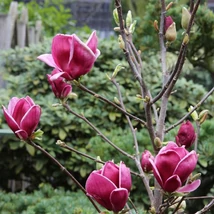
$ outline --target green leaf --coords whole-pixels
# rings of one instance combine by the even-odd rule
[[[67,134],[64,130],[65,129],[59,129],[59,137],[62,141],[63,140],[66,138]]]
[[[28,152],[31,156],[34,156],[35,154],[35,148],[32,146],[28,144],[26,144],[26,148]]]

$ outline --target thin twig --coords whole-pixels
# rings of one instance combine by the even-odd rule
[[[27,143],[32,146],[36,149],[40,151],[44,154],[50,159],[57,165],[59,166],[62,171],[63,172],[72,179],[72,180],[81,190],[87,197],[90,201],[93,205],[99,214],[100,213],[102,212],[100,210],[97,206],[93,200],[88,196],[87,195],[87,193],[85,189],[75,178],[59,161],[52,156],[45,150],[40,146],[34,143],[33,141],[29,140],[28,139]]]
[[[123,114],[127,115],[131,118],[132,118],[137,121],[144,125],[146,128],[147,126],[146,122],[135,116],[129,113],[123,109],[119,106],[117,105],[113,102],[98,94],[97,94],[89,89],[83,85],[79,83],[75,84],[82,90],[88,93],[101,100],[111,105],[115,108],[122,112]]]
[[[176,123],[171,126],[165,130],[165,133],[169,132],[169,131],[179,125],[190,115],[205,102],[208,97],[214,92],[214,86],[202,99],[201,101],[194,106],[190,112],[189,112]]]
[[[195,213],[196,214],[202,214],[207,212],[210,208],[214,206],[214,198],[211,202],[210,200],[210,203],[206,205],[205,205],[203,209]]]
[[[85,117],[84,116],[77,113],[72,110],[67,103],[63,103],[62,105],[68,110],[68,112],[72,113],[72,114],[81,119],[89,125],[97,134],[109,144],[113,147],[118,151],[124,155],[132,159],[134,159],[134,157],[121,149],[108,139],[98,128],[94,125]]]

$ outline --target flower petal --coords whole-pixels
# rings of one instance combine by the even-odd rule
[[[112,210],[112,205],[110,201],[110,196],[111,192],[117,188],[114,183],[102,175],[97,173],[96,171],[93,171],[89,176],[86,182],[86,186],[85,186],[87,194],[97,201],[98,203],[104,207],[109,210]]]
[[[112,211],[117,212],[121,211],[124,207],[127,201],[129,193],[128,195],[128,193],[127,189],[123,188],[118,188],[114,190],[113,190],[110,196],[110,201],[112,205]]]
[[[110,180],[118,187],[119,187],[119,167],[111,161],[108,161],[108,163],[107,161],[102,169],[102,175],[109,179]]]
[[[196,180],[190,184],[188,184],[182,187],[175,191],[178,192],[184,193],[187,192],[185,193],[191,192],[195,190],[200,186],[201,182],[201,180],[199,179],[197,180]]]
[[[172,176],[174,171],[177,166],[178,162],[179,164],[180,158],[179,156],[175,151],[171,150],[167,150],[169,151],[165,151],[160,154],[157,155],[155,159],[155,164],[157,169],[159,173],[161,178],[164,184],[165,182],[168,178]]]
[[[43,54],[37,57],[38,60],[39,58],[39,60],[44,62],[51,67],[58,68],[58,67],[54,61],[53,56],[52,58],[52,54]]]
[[[36,105],[35,105],[31,107],[26,113],[22,119],[20,124],[20,128],[24,130],[28,133],[28,136],[30,136],[36,128],[39,122],[41,114],[41,110],[40,106]]]
[[[18,99],[20,98],[15,97],[11,98],[11,99],[8,106],[8,113],[11,115],[13,115],[13,112],[17,102],[20,100]]]
[[[153,168],[153,172],[155,177],[157,181],[160,185],[162,188],[163,186],[163,182],[158,170],[156,167],[156,166],[153,159],[151,158],[149,158],[149,160]]]
[[[187,180],[188,177],[192,172],[195,168],[196,166],[198,157],[195,151],[192,151],[187,155],[180,161],[175,169],[175,172],[174,170],[173,174],[177,174],[180,178],[182,183]]]
[[[73,58],[74,49],[74,45],[73,38],[74,35],[70,35],[58,34],[53,38],[52,45],[52,56],[54,61],[60,70],[64,72],[70,72],[71,68],[70,64]]]
[[[17,123],[14,119],[9,113],[7,109],[3,106],[3,110],[4,116],[8,125],[14,133],[21,128],[19,126]]]
[[[119,186],[120,188],[124,188],[128,190],[128,192],[130,192],[132,183],[131,178],[131,176],[130,169],[127,167],[126,166],[123,162],[120,162],[119,173]]]
[[[93,31],[88,40],[86,43],[86,44],[92,51],[96,56],[97,57],[99,56],[100,52],[97,48],[98,42],[97,36],[96,35],[96,31]]]
[[[165,182],[163,187],[164,191],[169,192],[173,192],[179,188],[182,184],[180,179],[178,175],[174,175],[172,176],[168,179],[165,181],[167,182]]]
[[[29,136],[28,136],[27,132],[26,132],[23,130],[19,130],[15,132],[15,134],[18,138],[22,140],[26,140]]]

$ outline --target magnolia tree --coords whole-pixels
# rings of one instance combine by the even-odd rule
[[[213,87],[201,100],[197,105],[191,106],[185,116],[169,127],[165,127],[168,100],[181,73],[184,62],[189,40],[191,39],[191,30],[200,0],[195,3],[191,0],[189,9],[183,7],[181,24],[184,30],[178,57],[172,72],[167,71],[166,60],[167,47],[176,39],[176,25],[171,17],[167,16],[167,12],[172,7],[172,3],[166,5],[164,0],[160,0],[161,8],[160,22],[154,20],[154,27],[159,36],[160,50],[160,61],[162,69],[162,88],[158,94],[152,96],[147,83],[144,78],[144,73],[141,58],[141,52],[136,49],[132,40],[136,22],[132,20],[131,10],[124,19],[120,0],[115,0],[115,9],[112,14],[116,23],[115,31],[119,34],[118,40],[120,48],[130,67],[136,82],[136,86],[140,88],[140,95],[136,95],[144,105],[144,109],[142,113],[144,120],[127,111],[123,102],[123,98],[117,76],[123,67],[119,64],[108,78],[115,87],[116,98],[114,102],[100,95],[98,91],[93,91],[81,84],[81,77],[88,73],[101,53],[97,48],[98,40],[95,30],[91,35],[86,43],[82,42],[76,34],[68,35],[58,34],[52,39],[51,53],[38,56],[37,58],[53,68],[52,74],[47,74],[47,79],[55,96],[59,99],[60,103],[53,106],[60,106],[65,109],[67,113],[73,114],[85,122],[107,143],[134,162],[139,172],[131,170],[122,160],[118,163],[114,163],[113,159],[103,161],[98,158],[89,156],[71,148],[59,139],[56,143],[62,147],[75,152],[99,163],[99,167],[90,174],[86,182],[85,187],[81,185],[71,172],[39,145],[43,132],[36,129],[39,123],[42,111],[40,106],[35,104],[29,95],[23,98],[12,97],[7,108],[3,106],[4,115],[8,125],[19,139],[39,150],[61,168],[63,172],[73,180],[88,198],[99,214],[104,208],[115,213],[139,213],[139,208],[131,201],[132,176],[140,177],[147,193],[150,204],[149,213],[163,213],[168,212],[177,213],[184,212],[186,207],[186,200],[196,199],[188,196],[189,193],[200,187],[200,173],[194,172],[199,156],[197,152],[199,129],[200,125],[204,122],[209,110],[204,110],[198,114],[196,110],[213,92]],[[69,103],[69,98],[75,95],[72,91],[72,84],[77,85],[79,89],[93,95],[100,100],[122,112],[126,119],[133,137],[133,145],[135,149],[135,154],[128,153],[117,146],[83,115],[72,111],[72,103]],[[137,130],[133,124],[135,120],[139,121],[148,132],[153,150],[139,151],[139,143],[136,136]],[[181,126],[175,138],[168,142],[164,142],[165,133],[177,126]],[[214,199],[210,198],[210,203],[196,213],[204,213],[214,205]],[[191,122],[186,119],[191,115],[197,127],[196,132]],[[158,100],[161,104],[159,110],[155,107]]]

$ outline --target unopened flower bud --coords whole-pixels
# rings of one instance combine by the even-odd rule
[[[130,25],[129,29],[129,33],[134,33],[136,24],[137,24],[137,20],[133,20],[135,21]]]
[[[151,153],[147,150],[146,150],[142,153],[141,162],[141,166],[143,170],[143,171],[147,173],[152,171],[153,168],[151,162],[150,163],[149,159],[153,159],[151,160],[154,161],[154,158]]]
[[[155,146],[159,149],[162,147],[162,143],[160,139],[161,138],[155,137],[154,142]]]
[[[196,134],[193,126],[191,122],[190,121],[186,121],[188,122],[185,122],[181,125],[177,135],[176,138],[176,144],[179,146],[183,146],[184,144],[185,148],[189,148],[194,142],[196,138]]]
[[[189,35],[186,33],[184,37],[183,42],[184,45],[188,44],[189,40]]]
[[[132,22],[132,14],[130,10],[129,10],[126,17],[126,27],[129,28],[131,26]]]
[[[121,49],[125,49],[125,44],[121,35],[119,35],[118,39],[119,45]]]
[[[112,75],[112,78],[115,78],[119,71],[120,71],[125,68],[120,64],[118,64],[115,69]]]
[[[191,113],[191,117],[192,117],[194,121],[197,121],[199,118],[198,114],[196,110],[195,110]],[[189,112],[193,110],[192,109],[195,107],[191,106],[190,106],[188,110]]]
[[[118,98],[116,97],[114,97],[114,101],[116,104],[120,104],[120,102]]]
[[[182,15],[181,24],[183,29],[187,30],[191,16],[190,12],[186,9],[188,8],[183,7],[182,10]]]
[[[176,26],[174,22],[168,27],[167,31],[166,29],[165,37],[168,42],[172,42],[176,40],[177,36]]]
[[[173,3],[174,2],[170,2],[166,7],[166,11],[167,11],[172,7]]]
[[[208,110],[204,110],[200,112],[199,115],[199,121],[201,125],[206,119],[208,115],[209,111]]]
[[[119,18],[117,9],[115,8],[113,11],[113,17],[115,22],[119,27]]]
[[[158,22],[156,19],[153,23],[153,25],[156,31],[159,31]]]

